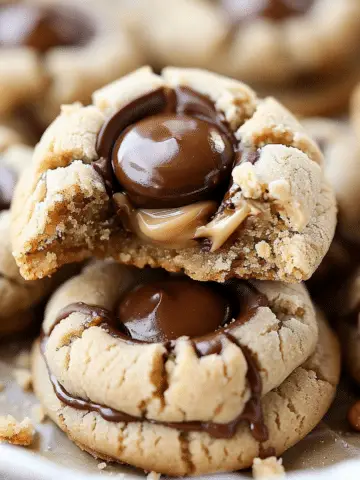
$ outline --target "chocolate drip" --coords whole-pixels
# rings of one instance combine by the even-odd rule
[[[57,397],[65,404],[73,408],[97,412],[107,421],[128,423],[146,421],[153,424],[165,425],[183,432],[205,432],[215,438],[230,438],[234,436],[240,422],[245,421],[249,422],[251,433],[257,441],[262,443],[268,440],[268,431],[264,423],[261,401],[262,385],[261,377],[255,360],[251,352],[246,346],[242,346],[232,333],[238,327],[251,319],[259,307],[268,305],[267,298],[254,287],[246,281],[229,282],[228,286],[232,293],[237,295],[239,304],[237,316],[234,321],[214,332],[205,336],[192,339],[194,349],[200,357],[215,354],[220,354],[228,342],[234,343],[242,350],[248,366],[247,377],[251,392],[251,397],[242,413],[233,420],[225,424],[210,422],[195,421],[185,422],[162,422],[142,417],[136,417],[99,404],[72,396],[62,387],[54,376],[49,372],[50,379]],[[43,354],[48,337],[56,326],[63,320],[73,313],[79,312],[89,317],[83,328],[89,328],[96,325],[104,329],[111,335],[131,344],[143,344],[147,342],[129,337],[126,328],[117,322],[112,313],[103,308],[82,303],[74,303],[62,309],[48,334],[43,336],[41,345]],[[175,340],[163,343],[168,355],[172,352],[175,345]]]
[[[145,421],[152,424],[166,426],[184,432],[204,432],[208,434],[213,438],[224,439],[232,438],[236,433],[239,424],[243,421],[248,421],[250,425],[250,429],[252,434],[257,441],[261,443],[268,441],[268,431],[263,418],[261,402],[261,379],[259,375],[252,377],[248,374],[248,381],[251,377],[253,383],[250,383],[250,388],[255,388],[259,393],[252,397],[247,404],[243,413],[230,422],[225,424],[210,422],[193,421],[185,422],[169,422],[159,421],[142,417],[136,417],[102,405],[75,397],[71,395],[60,385],[55,376],[49,373],[49,377],[55,393],[59,400],[70,407],[80,410],[84,410],[96,412],[107,421],[118,423],[133,423]],[[249,373],[256,370],[255,363],[249,352],[245,354],[248,363]],[[240,347],[245,352],[244,347]],[[255,378],[258,383],[254,383]]]

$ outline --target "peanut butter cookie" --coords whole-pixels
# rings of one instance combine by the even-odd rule
[[[70,280],[57,290],[47,306],[41,342],[35,344],[33,354],[33,380],[36,393],[52,419],[82,448],[100,458],[128,463],[141,468],[172,475],[200,474],[247,468],[258,455],[279,455],[309,432],[324,415],[334,395],[339,376],[339,356],[337,343],[323,319],[318,319],[303,285],[289,285],[278,282],[234,280],[222,284],[197,282],[181,275],[172,275],[162,271],[138,271],[110,262],[97,262],[85,268],[82,274]]]
[[[120,262],[142,267],[146,265],[184,272],[194,279],[222,281],[235,276],[296,282],[310,277],[326,253],[334,233],[336,217],[335,198],[321,170],[322,155],[317,145],[293,116],[273,98],[258,99],[255,93],[243,83],[200,70],[166,68],[160,77],[145,67],[93,93],[93,105],[86,107],[77,104],[63,107],[62,113],[48,129],[35,150],[32,171],[24,186],[17,189],[13,211],[14,255],[24,277],[30,279],[41,278],[57,270],[62,264],[81,260],[89,256],[112,257]]]

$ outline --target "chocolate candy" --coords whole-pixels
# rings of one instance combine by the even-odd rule
[[[231,306],[228,300],[213,284],[196,282],[186,278],[169,278],[162,281],[153,282],[141,285],[127,293],[120,303],[118,310],[118,318],[126,327],[131,338],[145,342],[164,342],[177,339],[182,336],[198,337],[215,331],[231,319]]]
[[[105,158],[111,163],[115,178],[111,179],[107,174],[106,182],[112,181],[113,192],[125,192],[134,207],[143,208],[171,208],[185,206],[195,202],[215,199],[226,191],[235,157],[235,146],[236,142],[221,113],[216,111],[213,103],[206,97],[186,87],[179,87],[174,90],[162,88],[145,95],[124,106],[105,123],[98,136],[97,143],[97,151],[100,157]]]
[[[0,165],[0,211],[3,210],[8,209],[10,206],[13,194],[17,179],[16,175],[10,168]]]
[[[161,114],[145,118],[127,129],[118,139],[113,150],[112,161],[115,174],[134,206],[147,208],[176,207],[184,206],[202,200],[209,199],[222,181],[225,168],[231,161],[233,154],[232,146],[228,138],[214,125],[207,121],[186,115],[166,114]]]
[[[76,46],[85,44],[90,39],[94,32],[87,19],[79,17],[78,13],[62,8],[57,8],[43,7],[36,5],[23,5],[19,4],[0,7],[0,45],[6,47],[27,46],[33,48],[39,52],[44,53],[50,49],[59,46]]]
[[[277,21],[285,19],[289,17],[306,13],[313,4],[314,0],[221,0],[224,9],[228,12],[231,19],[233,21],[239,22],[248,20],[249,18],[262,17]]]

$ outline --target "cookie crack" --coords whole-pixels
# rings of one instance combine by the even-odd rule
[[[166,362],[167,352],[163,353],[163,359],[161,364],[160,377],[160,381],[158,381],[158,373],[156,365],[153,365],[153,368],[149,376],[149,379],[155,389],[151,398],[149,399],[148,404],[153,400],[157,398],[160,402],[160,414],[164,410],[166,406],[165,395],[170,386],[169,384],[166,366]]]
[[[297,420],[298,420],[299,424],[295,429],[295,430],[298,434],[301,430],[301,426],[305,420],[306,416],[298,412],[291,398],[281,391],[281,385],[280,388],[276,389],[275,393],[285,402],[285,408],[287,408],[291,413],[295,415]],[[300,391],[301,389],[296,385],[297,390]],[[279,423],[278,423],[280,426],[280,416],[278,419]],[[280,430],[281,432],[281,427]]]
[[[207,446],[202,442],[200,442],[200,445],[203,452],[207,460],[209,465],[212,463],[212,458],[210,454],[210,452]]]
[[[313,366],[311,367],[307,367],[303,365],[298,368],[304,370],[305,372],[314,374],[316,381],[325,383],[335,388],[337,387],[337,382],[332,382],[324,376],[320,370],[320,367],[317,368]]]
[[[117,436],[117,455],[120,456],[123,452],[125,448],[124,443],[124,428],[126,427],[119,427],[119,430]]]
[[[192,456],[190,450],[189,434],[187,433],[181,432],[178,438],[179,438],[181,453],[181,457],[186,467],[186,474],[190,474],[190,475],[196,471],[196,469],[192,459]]]

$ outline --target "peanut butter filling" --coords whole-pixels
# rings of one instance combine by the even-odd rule
[[[210,201],[204,201],[182,207],[167,209],[134,209],[125,194],[121,193],[116,193],[113,197],[117,209],[117,213],[129,230],[145,241],[161,244],[169,248],[192,246],[196,237],[198,231],[216,211],[217,207],[216,202]]]

